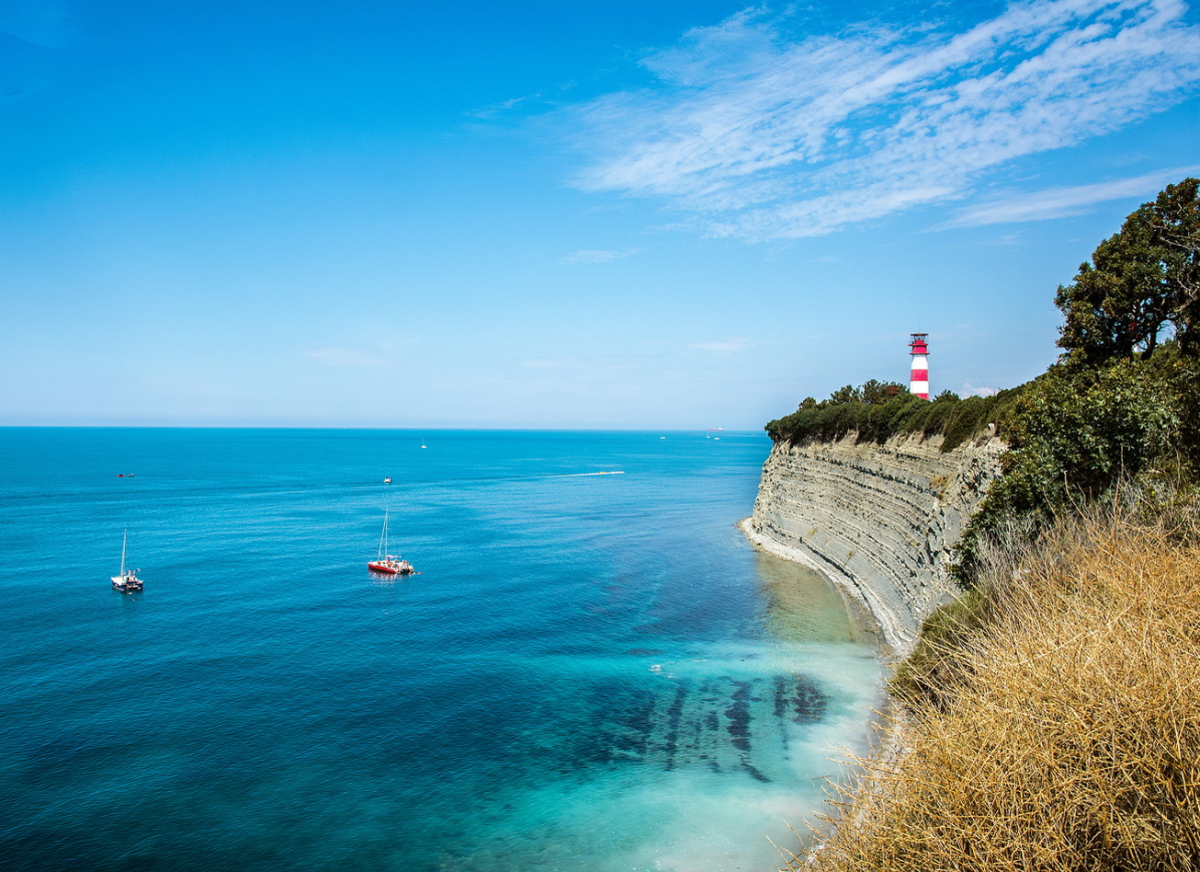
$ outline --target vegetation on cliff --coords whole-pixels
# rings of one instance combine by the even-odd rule
[[[1168,188],[1129,216],[1120,231],[1097,246],[1091,263],[1082,264],[1072,284],[1059,287],[1055,301],[1065,316],[1058,344],[1065,351],[1048,372],[1020,388],[1004,436],[1011,447],[1002,459],[1004,475],[991,486],[986,500],[961,539],[956,573],[961,584],[972,585],[979,570],[982,542],[1016,525],[1033,535],[1060,514],[1101,496],[1123,481],[1137,477],[1195,482],[1200,475],[1200,265],[1200,180],[1189,178]]]
[[[991,486],[987,498],[960,540],[954,573],[961,584],[970,588],[979,569],[981,542],[1017,526],[1034,535],[1060,514],[1101,496],[1122,481],[1137,477],[1169,476],[1187,482],[1200,477],[1200,252],[1200,180],[1189,178],[1166,189],[1128,217],[1119,232],[1101,242],[1070,284],[1058,287],[1055,302],[1065,316],[1058,343],[1063,350],[1060,360],[1038,379],[989,397],[960,398],[947,390],[930,402],[913,396],[898,385],[872,381],[858,388],[844,386],[820,403],[807,397],[796,412],[765,425],[774,441],[829,441],[854,435],[857,440],[881,443],[897,435],[942,436],[941,451],[950,451],[973,438],[994,434],[1004,438],[1011,449],[1002,457],[1003,476]]]
[[[949,451],[986,429],[989,423],[1002,428],[1013,409],[1022,388],[1004,391],[989,397],[975,396],[962,399],[951,391],[944,391],[931,401],[914,396],[901,385],[871,381],[859,387],[848,385],[833,392],[830,398],[819,402],[810,397],[805,399],[794,413],[768,423],[765,428],[773,440],[797,442],[838,440],[855,433],[857,441],[881,444],[894,436],[920,433],[923,438],[943,435],[942,451]],[[876,386],[894,388],[891,394],[877,390]]]
[[[1010,449],[1002,456],[1003,472],[961,538],[956,573],[964,596],[927,620],[917,648],[892,681],[906,724],[891,755],[863,762],[863,780],[848,796],[822,850],[810,859],[818,870],[1161,870],[1200,869],[1200,196],[1200,182],[1190,177],[1139,208],[1055,296],[1063,315],[1060,360],[1038,379],[989,399],[941,397],[931,403],[899,395],[870,404],[861,396],[809,404],[767,427],[776,440],[831,439],[857,433],[860,440],[912,432],[944,434],[943,448],[955,446],[997,424]]]

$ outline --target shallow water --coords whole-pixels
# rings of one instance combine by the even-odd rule
[[[258,869],[720,870],[773,868],[778,854],[766,839],[797,848],[789,829],[819,809],[838,748],[861,749],[882,682],[871,638],[853,626],[842,598],[819,575],[752,550],[733,524],[750,512],[769,441],[761,434],[560,432],[34,429],[0,430],[8,474],[0,493],[1,588],[5,597],[0,734],[0,854],[11,869]],[[369,574],[385,506],[390,508],[392,543],[422,574],[384,580]],[[147,581],[141,595],[110,590],[126,526],[131,560]]]

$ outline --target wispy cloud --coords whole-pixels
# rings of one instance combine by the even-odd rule
[[[566,265],[583,264],[593,264],[606,263],[621,259],[640,253],[644,249],[638,248],[622,250],[578,250],[559,259],[557,263]]]
[[[974,386],[967,381],[961,388],[960,394],[967,397],[972,396],[977,396],[986,397],[993,396],[999,393],[999,389],[991,387],[978,387]]]
[[[1017,193],[991,200],[959,210],[955,217],[933,228],[937,230],[959,227],[1045,220],[1084,214],[1097,205],[1112,200],[1152,195],[1169,183],[1200,172],[1199,165],[1146,174],[1135,177],[1089,185],[1050,188],[1029,194]]]
[[[690,349],[725,355],[735,354],[755,347],[755,343],[741,337],[733,337],[727,340],[719,341],[692,343],[688,346]]]
[[[1020,157],[1067,146],[1117,129],[1187,98],[1200,82],[1200,28],[1185,24],[1182,0],[1035,0],[1011,4],[1000,16],[955,35],[935,34],[925,26],[908,29],[863,28],[841,35],[787,37],[785,16],[750,8],[715,26],[689,31],[679,45],[650,56],[643,63],[658,79],[653,88],[609,95],[574,110],[592,160],[575,182],[583,189],[659,198],[687,213],[709,234],[759,240],[819,235],[924,204],[964,198],[987,172]]]
[[[491,104],[481,109],[467,112],[468,116],[483,120],[492,120],[530,101],[540,100],[542,96],[540,92],[501,101]]]
[[[330,366],[369,367],[383,367],[388,366],[388,361],[373,357],[356,350],[332,347],[325,347],[317,349],[306,351],[304,356]]]

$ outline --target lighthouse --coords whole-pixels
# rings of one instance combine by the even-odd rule
[[[926,338],[928,334],[924,333],[913,333],[910,345],[912,359],[910,381],[910,393],[925,399],[929,399],[928,361],[927,357],[928,351]]]

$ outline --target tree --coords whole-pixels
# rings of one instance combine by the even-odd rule
[[[862,402],[862,394],[861,389],[851,385],[846,385],[832,392],[829,398],[826,402],[832,405],[838,405],[850,403]]]
[[[1082,263],[1073,283],[1058,288],[1055,302],[1066,318],[1058,342],[1067,360],[1095,365],[1135,355],[1151,357],[1169,324],[1186,354],[1200,352],[1200,298],[1197,251],[1200,246],[1200,203],[1197,196],[1200,180],[1189,178],[1168,187],[1151,203],[1146,203],[1127,217],[1119,232],[1101,242],[1094,252],[1091,263]]]
[[[1171,298],[1170,316],[1182,349],[1188,356],[1196,356],[1200,349],[1200,195],[1200,179],[1189,178],[1176,185],[1169,185],[1157,198],[1154,210],[1154,227],[1163,263],[1164,280]]]
[[[876,379],[870,379],[862,385],[859,391],[862,402],[878,405],[883,404],[895,397],[907,394],[909,390],[903,385],[896,382],[882,382]]]

